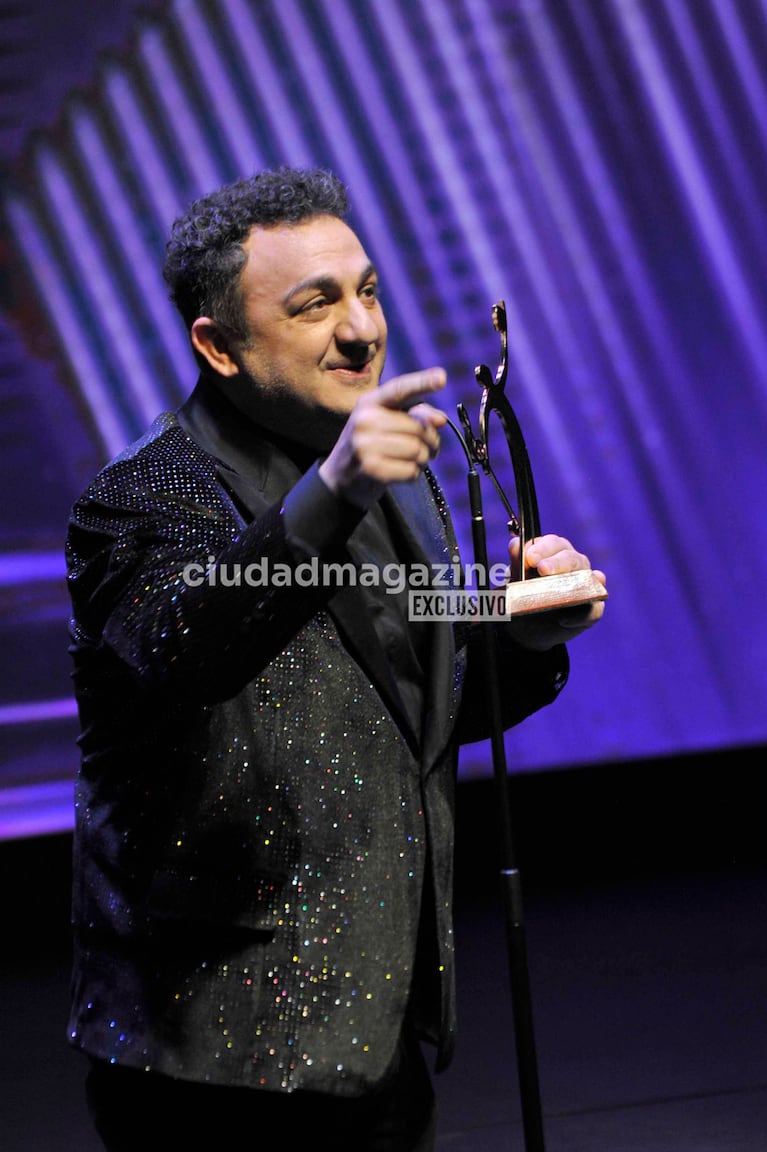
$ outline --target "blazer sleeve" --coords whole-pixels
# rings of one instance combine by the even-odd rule
[[[69,589],[73,607],[71,630],[75,653],[109,655],[139,683],[211,702],[229,697],[257,674],[328,600],[334,591],[296,578],[296,568],[308,558],[303,525],[315,515],[311,547],[333,559],[359,519],[359,511],[343,504],[331,515],[327,500],[338,503],[312,469],[284,498],[268,505],[245,525],[217,475],[214,459],[202,453],[190,459],[189,442],[180,431],[160,454],[154,444],[115,461],[101,473],[72,510],[66,546]]]
[[[569,673],[569,654],[564,643],[544,652],[536,652],[522,647],[511,638],[506,627],[502,623],[495,625],[484,624],[472,626],[472,635],[467,642],[467,669],[458,724],[459,743],[470,743],[485,739],[491,734],[492,718],[488,686],[489,670],[481,636],[475,631],[478,627],[492,630],[493,635],[488,637],[496,646],[496,679],[503,730],[513,727],[535,712],[555,701],[566,684]]]
[[[526,649],[514,641],[506,624],[486,624],[456,625],[455,641],[457,649],[466,647],[466,671],[457,726],[459,743],[472,743],[486,738],[491,734],[492,722],[488,689],[488,670],[484,647],[485,639],[478,630],[486,628],[494,643],[497,660],[496,674],[502,726],[505,730],[519,723],[534,712],[554,701],[566,684],[569,672],[569,656],[564,643],[543,654]],[[459,556],[459,550],[451,514],[439,482],[431,470],[427,470],[433,505],[449,556]]]

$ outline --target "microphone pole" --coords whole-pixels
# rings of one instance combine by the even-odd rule
[[[500,878],[505,917],[506,936],[522,1116],[526,1152],[545,1152],[544,1134],[528,964],[525,925],[520,872],[517,865],[510,811],[508,779],[498,675],[497,625],[490,621],[480,621],[478,627],[490,714],[492,759],[501,825],[501,849]],[[468,461],[467,476],[475,570],[481,574],[483,591],[489,587],[488,558],[480,479],[472,453],[475,443],[463,408],[459,405],[459,413],[472,445],[472,450],[451,420],[447,422],[460,441]]]

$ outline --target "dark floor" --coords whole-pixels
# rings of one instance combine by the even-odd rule
[[[546,1152],[767,1152],[767,851],[764,844],[763,748],[733,755],[585,770],[516,779],[512,794],[519,839],[515,849],[525,885],[526,930]],[[65,836],[0,845],[6,907],[0,1000],[0,1146],[3,1152],[99,1152],[82,1105],[80,1060],[64,1043],[68,971],[67,900],[69,838]],[[458,866],[459,1043],[453,1067],[437,1078],[441,1112],[439,1152],[524,1152],[502,903],[497,894],[498,857],[493,784],[461,785]]]

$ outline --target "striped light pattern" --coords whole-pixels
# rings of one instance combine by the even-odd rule
[[[160,408],[176,406],[193,384],[194,363],[159,276],[164,238],[177,211],[212,187],[266,166],[318,164],[335,169],[351,187],[355,225],[380,268],[391,333],[390,374],[440,362],[449,369],[448,409],[462,400],[476,414],[475,365],[498,357],[490,307],[506,301],[511,359],[510,396],[528,438],[545,530],[567,534],[609,575],[611,596],[604,624],[572,646],[573,680],[559,703],[509,736],[509,763],[522,770],[761,743],[767,736],[764,601],[767,524],[764,510],[767,397],[767,3],[751,0],[175,0],[162,18],[143,19],[130,51],[104,60],[95,86],[69,101],[63,130],[38,140],[5,207],[70,380],[80,391],[107,458],[140,432]],[[438,467],[470,559],[463,455],[448,434]],[[486,510],[499,561],[505,557],[505,526],[488,489]],[[485,745],[465,750],[465,774],[489,770]],[[492,440],[506,469],[500,431]]]

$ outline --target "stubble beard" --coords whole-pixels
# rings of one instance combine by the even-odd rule
[[[246,370],[241,370],[237,378],[239,385],[235,400],[236,406],[257,425],[266,431],[322,455],[326,455],[333,447],[349,417],[350,411],[337,411],[303,398],[289,381],[276,374],[265,380],[256,378]],[[354,403],[365,392],[361,389]]]

